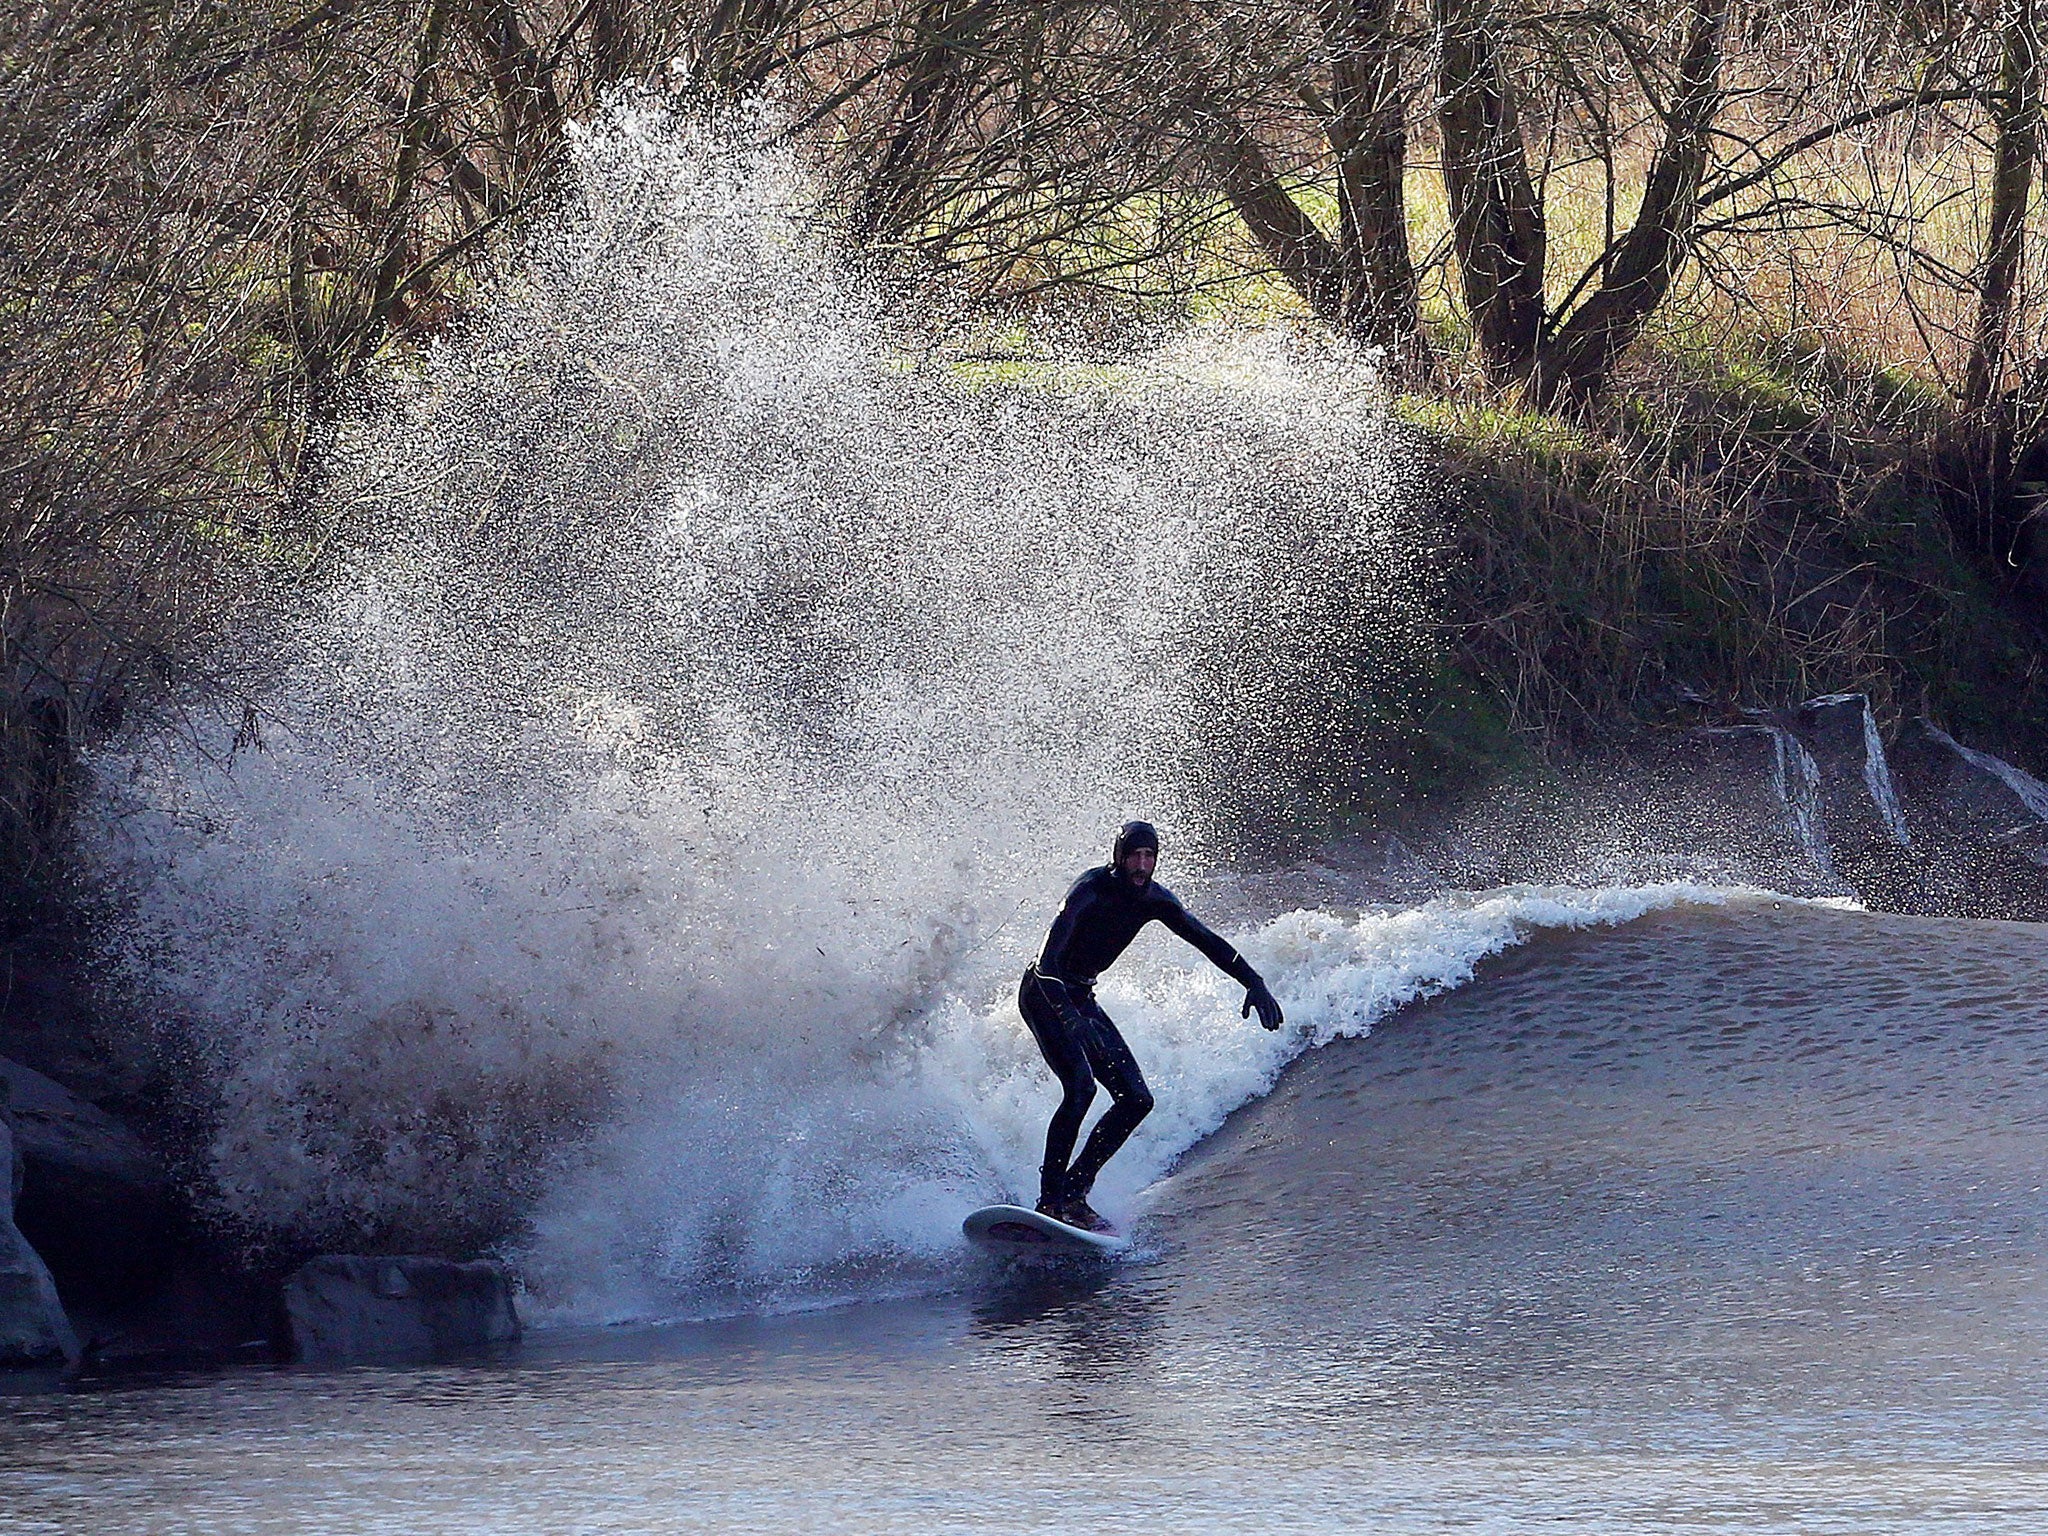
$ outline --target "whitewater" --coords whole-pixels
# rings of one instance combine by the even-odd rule
[[[2048,956],[2038,925],[1901,917],[1751,896],[1659,907],[1627,923],[1535,928],[1464,983],[1301,1056],[1146,1192],[1135,1259],[1075,1270],[982,1266],[920,1296],[666,1326],[551,1326],[499,1355],[346,1370],[218,1368],[0,1402],[0,1531],[214,1532],[853,1531],[1361,1532],[1595,1530],[1629,1533],[2033,1533],[2048,1510],[2039,1446],[2048,1430],[2048,1225],[2041,1206]],[[1419,913],[1406,929],[1420,976],[1456,976]],[[1515,914],[1588,916],[1591,906],[1487,897],[1504,935]]]
[[[1148,941],[1104,989],[1160,1092],[1161,1107],[1104,1187],[1122,1207],[1308,1044],[1357,1033],[1539,925],[1623,920],[1689,891],[1517,892],[1381,914],[1258,910],[1232,893],[1232,868],[1274,825],[1309,823],[1368,753],[1372,724],[1428,666],[1434,547],[1423,466],[1356,365],[1269,335],[1178,334],[1074,378],[976,379],[933,359],[891,297],[842,267],[809,225],[803,169],[745,117],[706,121],[629,108],[582,136],[577,191],[463,330],[359,403],[332,446],[327,558],[247,648],[263,711],[181,751],[106,753],[91,847],[110,891],[108,963],[146,1012],[189,1028],[207,1209],[254,1241],[497,1250],[516,1264],[537,1321],[614,1321],[796,1306],[948,1283],[962,1210],[1030,1187],[1050,1081],[1014,1011],[1014,985],[1067,886],[1129,815],[1158,820],[1169,842],[1162,877],[1236,929],[1296,1020],[1274,1041],[1242,1026],[1229,989]]]

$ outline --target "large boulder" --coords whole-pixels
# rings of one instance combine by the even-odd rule
[[[13,1222],[14,1193],[20,1186],[5,1078],[0,1080],[0,1372],[64,1370],[78,1363],[80,1348],[48,1268]]]
[[[509,1278],[501,1267],[485,1261],[462,1263],[427,1257],[376,1257],[333,1255],[314,1258],[286,1281],[284,1299],[293,1357],[304,1363],[335,1364],[377,1359],[434,1357],[517,1340],[520,1329]]]
[[[43,1074],[0,1057],[0,1077],[12,1090],[17,1146],[24,1174],[15,1221],[47,1262],[66,1300],[90,1311],[119,1311],[139,1300],[159,1278],[175,1209],[165,1172],[130,1128]]]

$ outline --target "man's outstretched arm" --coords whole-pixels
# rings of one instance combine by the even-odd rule
[[[1240,1016],[1247,1016],[1256,1007],[1263,1028],[1276,1031],[1284,1021],[1282,1010],[1258,972],[1224,939],[1192,915],[1169,893],[1160,890],[1160,921],[1172,931],[1203,953],[1211,962],[1246,988],[1247,994]]]

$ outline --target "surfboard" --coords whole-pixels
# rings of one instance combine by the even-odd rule
[[[1063,1223],[1033,1210],[1015,1205],[1001,1204],[975,1210],[963,1220],[963,1230],[968,1239],[987,1251],[1007,1256],[1076,1257],[1106,1257],[1128,1248],[1130,1240],[1120,1235],[1095,1233]]]

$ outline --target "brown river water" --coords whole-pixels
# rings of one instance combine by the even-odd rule
[[[1751,899],[1655,912],[1621,927],[1536,935],[1462,987],[1304,1055],[1139,1201],[1138,1254],[1106,1269],[1012,1271],[964,1256],[933,1295],[658,1328],[545,1328],[505,1356],[408,1368],[252,1369],[116,1382],[0,1402],[0,1532],[268,1533],[809,1531],[2036,1532],[2048,1528],[2048,1230],[2043,1201],[2048,1102],[2048,934],[2031,925],[1911,919]]]

